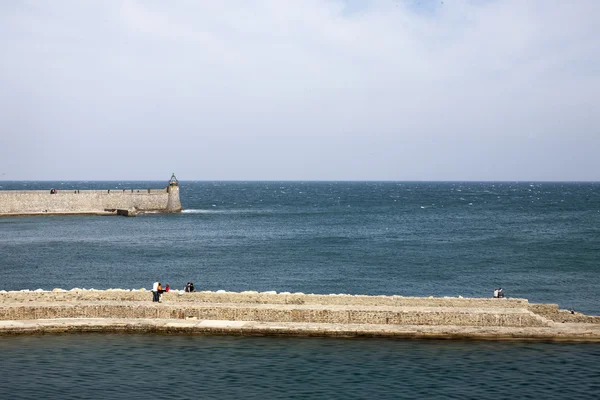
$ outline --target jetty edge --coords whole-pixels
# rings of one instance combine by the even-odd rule
[[[182,211],[179,190],[179,182],[173,173],[165,189],[117,189],[95,190],[57,190],[53,188],[46,190],[0,190],[0,216],[53,215],[111,215],[134,216],[140,213],[177,213]]]
[[[590,316],[559,309],[557,304],[532,304],[526,299],[498,299],[488,298],[379,296],[336,294],[324,295],[282,292],[229,292],[223,291],[186,293],[177,290],[162,294],[162,303],[152,302],[151,292],[145,289],[133,290],[124,289],[90,290],[76,288],[70,290],[0,291],[0,335],[95,332],[145,333],[207,335],[331,337],[499,340],[582,342],[600,342],[600,316]]]

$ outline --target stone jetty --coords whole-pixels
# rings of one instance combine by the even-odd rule
[[[0,216],[49,215],[110,215],[135,216],[141,213],[177,213],[182,211],[178,181],[174,173],[165,189],[126,189],[86,190],[57,190],[53,188],[48,190],[0,190]]]
[[[502,299],[486,298],[377,296],[336,294],[324,295],[281,292],[195,292],[171,291],[162,295],[160,303],[152,302],[151,292],[145,289],[133,290],[122,289],[88,290],[75,288],[70,290],[0,291],[0,335],[73,332],[150,332],[166,334],[269,335],[301,336],[413,338],[503,340],[526,340],[600,342],[600,316],[589,316],[561,309],[555,304],[531,304],[527,299],[507,298]]]

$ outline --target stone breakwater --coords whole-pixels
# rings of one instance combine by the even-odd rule
[[[152,303],[149,290],[111,289],[107,290],[55,289],[51,291],[0,291],[0,334],[59,332],[113,331],[200,334],[325,336],[359,337],[446,338],[588,341],[600,342],[600,317],[560,310],[556,304],[531,304],[525,299],[462,298],[458,297],[428,298],[334,294],[327,295],[281,292],[205,292],[185,293],[176,290],[162,294],[161,303]]]
[[[170,186],[164,189],[138,189],[116,190],[66,190],[53,193],[46,191],[35,190],[29,191],[14,190],[0,191],[0,216],[39,215],[67,215],[71,214],[116,215],[134,216],[138,213],[149,212],[180,212],[182,208],[180,202],[178,186]]]

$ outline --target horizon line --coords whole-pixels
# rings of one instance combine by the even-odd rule
[[[237,183],[242,182],[333,182],[377,182],[381,183],[385,182],[396,183],[600,183],[600,180],[529,180],[525,179],[509,180],[472,180],[468,179],[462,180],[398,180],[376,179],[359,180],[357,179],[333,179],[313,180],[291,179],[179,179],[178,182],[233,182]],[[168,182],[168,179],[121,179],[117,180],[111,179],[21,179],[17,180],[0,180],[0,182]]]

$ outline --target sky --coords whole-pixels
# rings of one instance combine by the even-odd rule
[[[415,181],[600,181],[600,0],[239,0],[205,1],[17,0],[0,2],[0,180],[167,180],[174,171],[180,180],[376,180]]]

